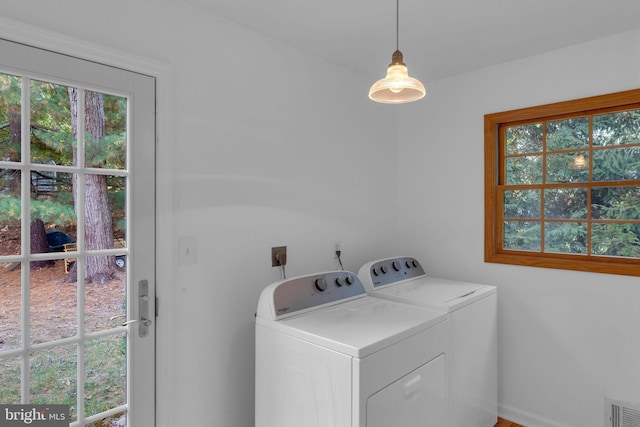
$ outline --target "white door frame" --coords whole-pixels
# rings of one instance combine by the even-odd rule
[[[102,46],[20,22],[0,17],[0,38],[37,47],[91,61],[151,76],[156,79],[156,245],[156,295],[159,300],[159,316],[156,321],[156,427],[173,427],[171,404],[173,395],[172,363],[172,312],[173,252],[173,216],[172,207],[173,195],[172,142],[174,138],[171,117],[172,70],[170,64]]]

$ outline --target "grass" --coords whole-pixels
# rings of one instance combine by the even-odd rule
[[[126,356],[123,344],[124,336],[118,335],[89,341],[85,345],[85,390],[84,395],[85,415],[90,416],[125,403],[126,393]],[[77,372],[77,347],[73,345],[59,347],[32,353],[30,359],[31,376],[30,402],[34,404],[69,404],[71,421],[77,420],[77,384],[75,379]],[[0,403],[20,403],[21,364],[17,358],[0,359]]]

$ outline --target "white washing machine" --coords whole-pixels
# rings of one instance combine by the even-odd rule
[[[448,320],[443,310],[417,307],[367,295],[362,283],[354,273],[343,271],[332,271],[293,278],[271,284],[260,295],[256,316],[256,356],[255,427],[441,427],[446,426]]]
[[[428,277],[420,263],[413,257],[396,257],[369,262],[360,268],[358,275],[370,295],[376,296],[425,307],[433,307],[446,310],[449,314],[449,326],[450,330],[448,359],[449,379],[449,427],[493,427],[497,421],[497,292],[494,286]]]

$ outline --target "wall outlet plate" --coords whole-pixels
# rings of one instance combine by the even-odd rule
[[[278,247],[272,247],[271,253],[272,267],[286,265],[287,251],[287,246],[280,246]]]

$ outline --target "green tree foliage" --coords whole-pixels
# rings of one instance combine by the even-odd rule
[[[505,220],[504,247],[513,249],[551,252],[640,258],[640,116],[640,110],[618,112],[535,123],[509,127],[506,131],[505,159],[506,185],[532,185],[532,190],[523,189],[505,190],[503,212]],[[591,172],[591,181],[610,185],[588,189],[570,184],[589,182]],[[534,187],[538,184],[559,184],[563,187],[543,190]],[[589,230],[585,221],[591,216],[592,221],[589,249]],[[575,162],[578,157],[584,158],[584,166]],[[542,239],[545,247],[540,247]]]
[[[36,164],[52,164],[70,166],[74,163],[74,153],[77,143],[72,131],[72,121],[68,88],[62,85],[34,80],[30,82],[30,161]],[[71,174],[59,173],[53,175],[35,171],[32,175],[32,216],[39,217],[47,223],[63,226],[75,223],[72,189]],[[98,142],[90,141],[85,146],[87,164],[106,168],[123,169],[126,163],[126,98],[109,95],[103,95],[106,136]],[[0,152],[2,161],[21,162],[21,121],[22,83],[21,78],[6,74],[0,74]],[[4,224],[20,224],[20,172],[18,168],[9,168],[0,169],[0,221]],[[109,196],[113,212],[122,212],[124,205],[124,180],[110,179],[109,184]],[[41,191],[33,182],[40,175],[54,181],[45,191]],[[115,218],[115,224],[122,224],[121,218]]]

